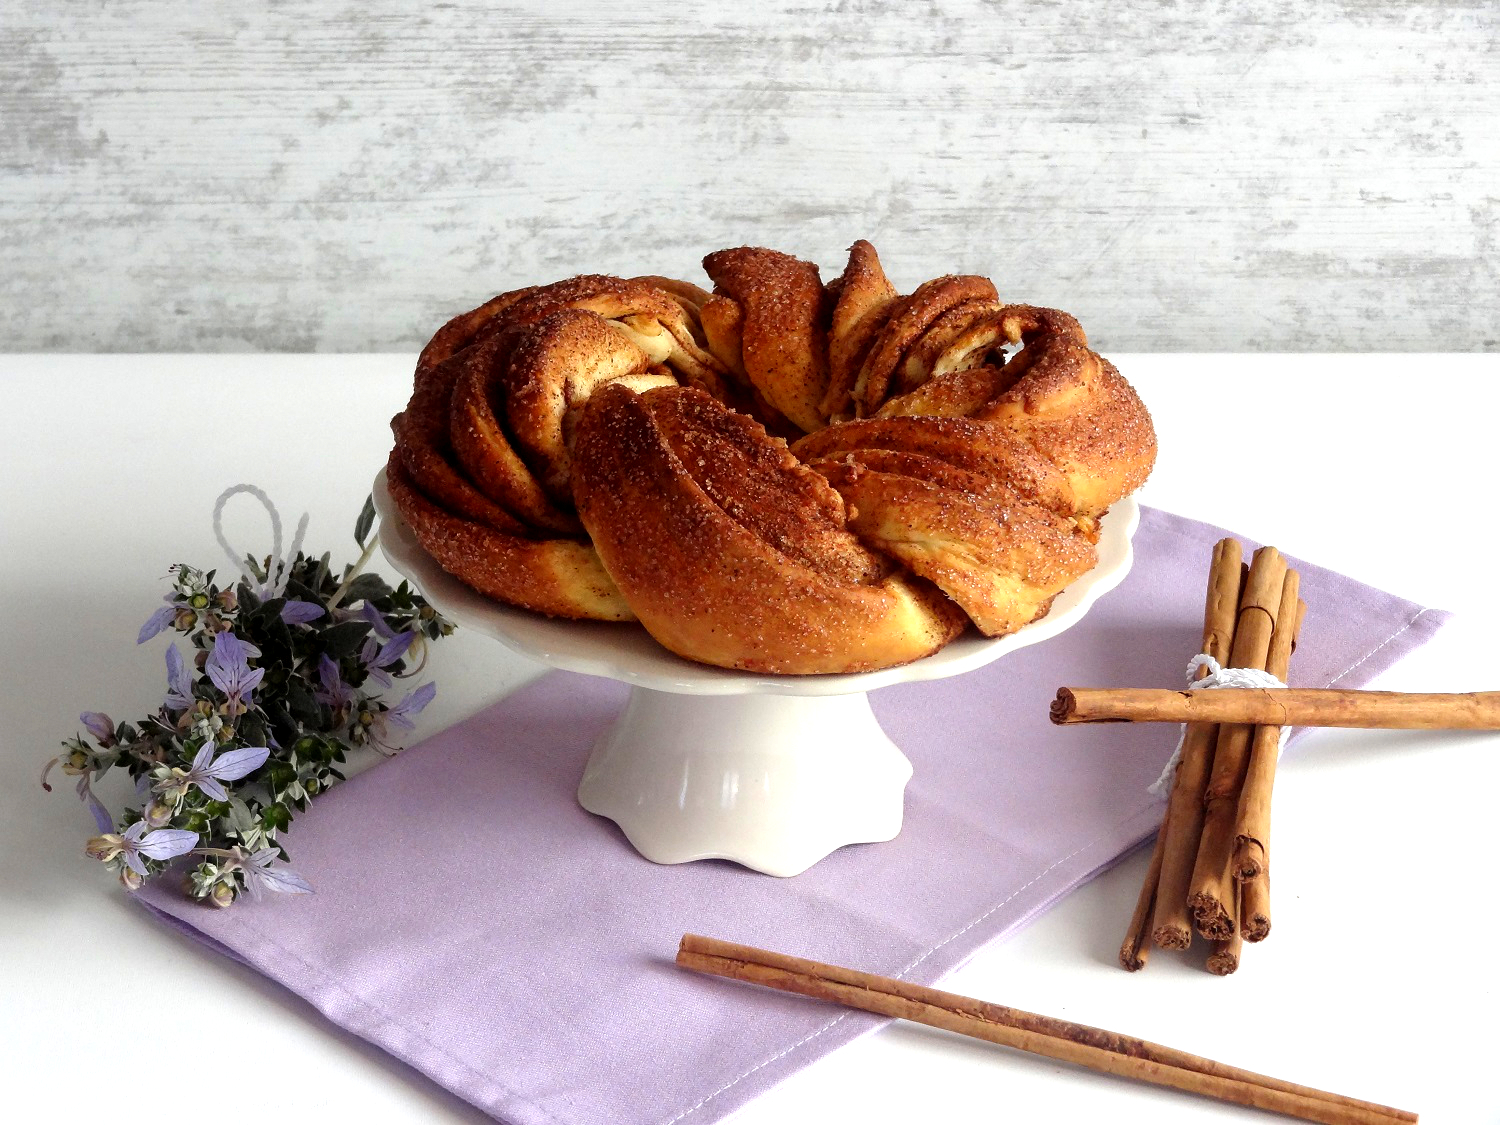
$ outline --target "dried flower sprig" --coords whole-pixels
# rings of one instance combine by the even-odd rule
[[[220,497],[215,523],[226,499],[237,491],[251,492],[268,507],[277,539],[272,555],[261,562],[245,558],[238,580],[221,588],[214,573],[180,564],[171,568],[172,589],[138,633],[137,644],[172,629],[189,645],[189,658],[174,639],[165,652],[167,690],[157,713],[137,722],[115,724],[105,713],[85,712],[79,718],[93,742],[78,734],[43,770],[43,788],[53,767],[78,778],[77,792],[99,826],[85,851],[113,868],[132,891],[182,855],[205,857],[186,877],[186,893],[216,906],[229,906],[243,893],[307,893],[312,887],[285,863],[290,857],[278,838],[313,797],[344,777],[338,767],[356,746],[394,753],[393,728],[412,730],[412,719],[436,694],[430,681],[388,704],[379,694],[421,671],[429,644],[454,628],[404,582],[395,588],[363,568],[374,551],[373,506],[368,500],[354,531],[362,553],[357,563],[334,572],[327,553],[316,559],[300,551],[304,517],[287,559],[280,556],[280,518],[260,490],[240,485]],[[93,791],[93,782],[118,767],[135,779],[140,808],[127,808],[116,821]]]

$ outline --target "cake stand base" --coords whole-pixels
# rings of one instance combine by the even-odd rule
[[[912,764],[879,727],[865,693],[826,696],[678,694],[635,686],[622,715],[595,744],[577,793],[582,808],[615,821],[635,848],[650,861],[667,864],[719,857],[774,876],[797,875],[844,844],[892,840],[901,829],[905,785],[912,775]]]

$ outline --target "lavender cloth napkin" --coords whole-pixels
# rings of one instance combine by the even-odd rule
[[[612,823],[582,811],[574,794],[590,746],[621,706],[627,690],[617,683],[556,672],[319,799],[287,839],[298,869],[318,888],[316,896],[276,896],[221,912],[187,902],[163,879],[136,896],[162,917],[303,996],[332,1021],[402,1059],[500,1120],[517,1125],[702,1125],[719,1119],[793,1071],[882,1024],[879,1018],[676,970],[671,961],[683,932],[699,932],[930,984],[1055,901],[1154,831],[1162,805],[1145,791],[1161,769],[1173,736],[1158,725],[1053,728],[1047,709],[1058,685],[1176,686],[1201,638],[1202,592],[1216,528],[1147,509],[1135,540],[1136,562],[1127,580],[1067,633],[960,678],[881,689],[871,697],[880,722],[915,764],[902,833],[889,843],[845,847],[794,879],[770,878],[719,860],[661,867],[638,857]],[[1362,685],[1433,635],[1446,616],[1299,562],[1309,614],[1292,672],[1299,686]]]

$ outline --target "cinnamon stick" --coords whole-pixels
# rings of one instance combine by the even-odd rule
[[[687,933],[681,940],[676,964],[695,971],[750,982],[891,1017],[901,1018],[1100,1071],[1329,1125],[1369,1125],[1417,1121],[1414,1114],[1261,1075],[1147,1041],[885,977]]]
[[[1208,782],[1204,790],[1203,830],[1190,884],[1188,903],[1197,931],[1212,940],[1226,940],[1237,930],[1237,919],[1231,914],[1233,882],[1229,872],[1234,838],[1234,821],[1254,728],[1239,724],[1220,726]],[[1265,669],[1287,569],[1284,557],[1273,547],[1263,547],[1255,552],[1237,618],[1230,662],[1233,667]]]
[[[1271,917],[1269,897],[1269,867],[1263,863],[1260,873],[1254,878],[1240,883],[1241,906],[1240,917],[1240,933],[1245,941],[1256,942],[1264,940],[1269,934],[1271,927]]]
[[[1187,899],[1202,826],[1203,795],[1217,729],[1214,725],[1192,724],[1185,730],[1179,763],[1160,832],[1163,839],[1163,857],[1153,906],[1152,931],[1153,941],[1162,948],[1185,949],[1192,941]],[[1228,537],[1214,546],[1205,605],[1202,651],[1223,664],[1229,657],[1243,578],[1242,549],[1238,541]]]
[[[1440,693],[1408,693],[1339,689],[1290,689],[1227,688],[1195,692],[1171,689],[1099,689],[1062,687],[1050,710],[1054,724],[1117,722],[1214,723],[1369,729],[1451,730],[1500,730],[1500,692]]]
[[[1239,880],[1255,879],[1264,869],[1269,842],[1272,790],[1280,751],[1281,725],[1259,725],[1255,729],[1235,817],[1234,860],[1231,865],[1234,877]],[[1306,610],[1306,604],[1299,599],[1299,576],[1295,570],[1288,570],[1266,663],[1266,670],[1282,682],[1287,682],[1290,659]]]
[[[1206,966],[1211,973],[1222,976],[1233,974],[1239,967],[1243,943],[1243,939],[1239,931],[1235,930],[1229,938],[1215,942],[1214,947],[1206,962]]]
[[[1165,819],[1157,834],[1148,868],[1137,903],[1119,953],[1120,964],[1128,971],[1134,972],[1143,969],[1149,958],[1150,944],[1150,931],[1167,837]]]
[[[1214,947],[1206,962],[1206,969],[1219,976],[1229,975],[1237,971],[1240,963],[1243,943],[1242,926],[1237,926],[1228,938],[1214,942]],[[1242,888],[1236,886],[1233,891],[1235,897],[1234,914],[1238,919],[1243,908],[1243,899]]]

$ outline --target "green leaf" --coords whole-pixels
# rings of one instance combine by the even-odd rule
[[[286,588],[286,595],[291,598],[324,606],[324,599],[317,589],[316,574],[308,578],[294,574],[288,581]]]
[[[262,697],[259,704],[270,724],[278,743],[285,745],[295,740],[300,730],[300,726],[280,700],[268,697]]]
[[[285,684],[285,693],[287,709],[293,719],[303,726],[317,725],[321,718],[321,709],[313,693],[304,680],[299,677],[290,677]],[[298,740],[296,746],[300,747],[304,740]]]
[[[292,818],[290,810],[283,804],[277,803],[264,810],[262,818],[262,823],[267,830],[283,830],[291,824]]]
[[[367,538],[373,526],[376,512],[373,501],[373,495],[369,495],[366,499],[360,513],[355,526],[354,537],[360,548],[365,548]]]
[[[371,624],[362,620],[350,620],[333,625],[322,631],[322,640],[328,652],[335,660],[354,656],[360,648],[366,636],[371,630]]]
[[[378,574],[371,572],[366,572],[359,575],[350,583],[344,600],[346,604],[352,604],[361,600],[371,601],[385,598],[391,595],[392,591],[387,582]]]

